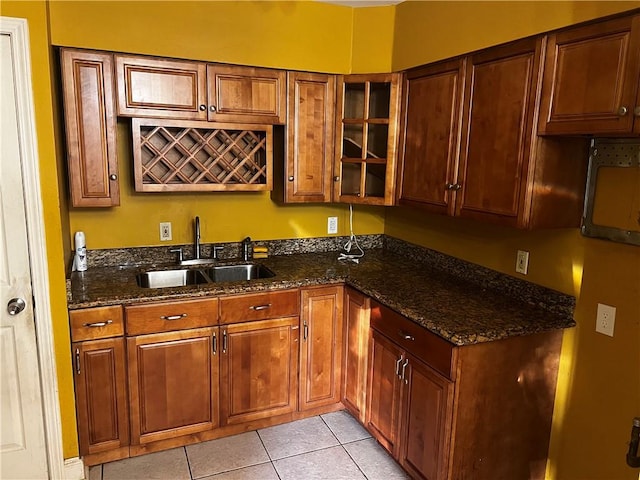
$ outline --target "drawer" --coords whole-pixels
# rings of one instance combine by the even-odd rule
[[[125,307],[126,323],[126,331],[128,336],[152,333],[156,333],[179,330],[211,326],[216,325],[217,321],[218,302],[217,298],[204,299],[135,305]]]
[[[69,315],[72,341],[74,342],[111,337],[120,336],[124,335],[122,306],[115,306],[99,307],[86,309],[74,310],[69,311]]]
[[[299,290],[295,290],[264,292],[256,294],[251,294],[232,296],[220,298],[220,323],[225,324],[282,317],[295,316],[299,316]]]
[[[448,378],[454,380],[455,374],[455,363],[457,347],[427,330],[423,327],[388,308],[372,300],[371,305],[371,326],[387,337],[399,346]]]

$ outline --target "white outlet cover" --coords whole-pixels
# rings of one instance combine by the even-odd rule
[[[337,234],[338,230],[338,217],[328,217],[327,232],[329,234]]]
[[[171,222],[162,222],[159,224],[160,234],[160,241],[171,241],[172,239],[172,235]]]
[[[597,307],[596,324],[596,332],[613,337],[614,333],[615,320],[616,312],[616,307],[598,303]]]

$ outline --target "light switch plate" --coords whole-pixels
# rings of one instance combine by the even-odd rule
[[[517,254],[516,267],[516,272],[521,274],[526,275],[528,271],[529,253],[530,252],[526,251],[518,250]]]
[[[597,309],[596,328],[596,332],[613,337],[614,333],[614,329],[616,312],[616,307],[598,303]]]

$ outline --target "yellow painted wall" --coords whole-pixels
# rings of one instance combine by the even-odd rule
[[[50,53],[48,37],[47,5],[45,1],[22,2],[11,2],[3,1],[0,5],[0,15],[27,19],[30,36],[30,49],[39,161],[48,262],[51,309],[56,356],[56,362],[61,410],[64,453],[65,458],[77,455],[77,444],[74,399],[67,310],[63,251],[67,251],[62,240],[69,236],[65,231],[65,202],[59,200],[58,170],[54,123],[55,112],[52,103],[52,86]]]
[[[640,7],[640,1],[455,1],[423,1],[407,0],[396,7],[393,55],[393,70],[400,70],[462,54],[483,48],[596,18]]]
[[[347,73],[351,70],[351,57],[353,8],[310,2],[186,2],[178,1],[156,2],[117,2],[51,2],[51,38],[54,45],[99,49],[291,69]],[[71,231],[85,230],[89,249],[159,244],[159,222],[172,222],[174,239],[164,245],[192,242],[191,224],[193,216],[200,215],[204,242],[238,241],[248,235],[257,240],[326,235],[327,216],[339,216],[339,235],[348,234],[348,216],[346,206],[280,206],[272,202],[268,194],[253,193],[175,194],[136,194],[132,187],[131,147],[125,124],[121,123],[118,137],[121,207],[109,209],[72,209],[69,214]],[[384,210],[380,208],[356,208],[354,224],[358,234],[381,233],[384,227]]]
[[[395,11],[395,6],[381,6],[366,8],[353,8],[353,40],[351,73],[384,73],[392,71],[391,60],[392,60]]]
[[[453,218],[435,216],[404,208],[393,208],[386,211],[385,233],[513,275],[517,249],[531,251],[528,280],[577,296],[578,301],[575,316],[578,326],[565,332],[554,415],[547,477],[556,480],[635,479],[639,473],[626,465],[625,458],[632,417],[640,415],[640,390],[638,372],[640,360],[640,248],[582,237],[577,229],[524,232]],[[396,7],[393,70],[411,67],[586,20],[639,7],[639,2],[421,2],[407,1]],[[616,330],[613,339],[594,332],[597,302],[617,306]],[[640,195],[640,185],[635,194]]]

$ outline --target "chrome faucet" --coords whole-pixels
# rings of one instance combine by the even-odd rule
[[[246,262],[249,260],[249,254],[251,242],[251,237],[247,237],[241,241],[242,245],[243,260]]]
[[[194,239],[195,237],[194,248],[194,258],[196,259],[200,259],[200,221],[198,216],[196,216],[194,222],[195,226]]]

